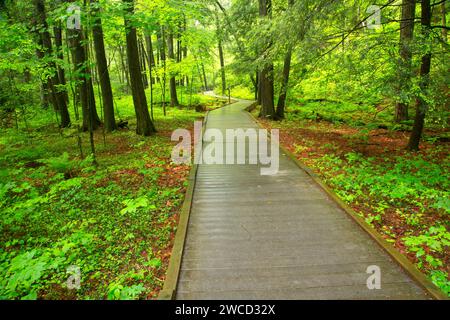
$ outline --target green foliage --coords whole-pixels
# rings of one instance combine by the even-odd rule
[[[386,164],[378,164],[371,162],[375,159],[366,159],[362,155],[355,153],[349,153],[345,155],[348,166],[342,166],[342,161],[337,156],[325,156],[317,160],[316,166],[320,168],[327,168],[332,165],[336,165],[332,170],[329,176],[329,182],[338,188],[340,196],[346,200],[350,201],[368,194],[375,199],[388,199],[389,205],[397,205],[399,202],[408,207],[414,207],[418,206],[423,210],[427,210],[422,206],[424,201],[429,202],[431,207],[436,208],[444,208],[446,213],[450,213],[441,203],[445,203],[449,196],[448,190],[449,186],[449,181],[445,174],[445,168],[437,164],[426,161],[419,157],[415,157],[408,159],[398,157],[396,163],[391,167],[387,167]]]
[[[449,277],[447,273],[442,271],[432,271],[430,277],[434,284],[436,285],[443,290],[444,293],[450,296],[450,282]]]
[[[222,102],[197,94],[204,89],[221,88],[217,48],[219,40],[225,52],[226,78],[233,97],[253,100],[258,71],[272,65],[276,99],[282,81],[285,54],[292,49],[292,58],[288,96],[287,121],[304,120],[314,123],[329,122],[337,126],[346,124],[357,130],[344,136],[352,149],[369,147],[371,131],[377,129],[410,130],[413,120],[393,124],[395,103],[409,103],[411,116],[416,98],[421,97],[427,104],[426,128],[448,130],[449,115],[447,90],[449,62],[448,49],[435,27],[429,40],[416,32],[410,47],[413,54],[411,70],[399,70],[399,42],[398,21],[401,6],[388,6],[383,9],[383,26],[376,30],[360,27],[365,10],[373,1],[297,1],[288,7],[288,1],[271,1],[271,17],[259,17],[258,1],[228,1],[136,0],[135,12],[129,18],[148,56],[144,35],[148,36],[153,46],[152,90],[145,91],[160,134],[147,140],[125,130],[100,137],[100,132],[94,135],[100,166],[92,166],[92,156],[81,160],[89,147],[87,134],[77,132],[82,120],[74,103],[78,83],[70,57],[71,53],[67,46],[37,57],[43,50],[38,41],[40,26],[33,25],[37,13],[29,0],[7,1],[8,15],[0,20],[0,223],[2,245],[0,249],[0,299],[77,298],[139,299],[157,293],[167,261],[163,253],[168,250],[176,222],[176,215],[185,185],[182,178],[168,168],[171,144],[166,134],[176,128],[186,127],[202,115],[199,111],[218,107]],[[448,247],[448,224],[435,222],[422,229],[423,220],[435,214],[448,219],[450,208],[448,156],[441,164],[421,156],[398,156],[394,163],[366,157],[359,152],[339,151],[338,145],[330,141],[320,147],[329,154],[312,159],[313,163],[343,200],[370,208],[372,214],[364,216],[368,224],[382,228],[387,214],[396,214],[411,231],[403,239],[409,251],[415,253],[418,263],[445,292],[449,292],[448,273],[444,272],[444,255]],[[136,116],[128,78],[123,1],[98,0],[113,92],[116,119],[128,121],[131,132],[136,125]],[[58,128],[58,116],[45,99],[45,84],[60,68],[65,71],[67,83],[57,88],[68,91],[72,128]],[[68,2],[44,1],[50,35],[54,40],[53,27],[60,25],[65,29]],[[82,269],[83,287],[75,292],[65,289],[66,271],[69,265],[77,265]],[[427,90],[422,90],[418,73],[422,56],[431,52],[432,63]],[[79,1],[84,29],[91,39],[93,21],[91,4]],[[180,108],[169,108],[169,77],[176,77]],[[94,90],[99,116],[103,117],[97,73],[93,72]],[[167,41],[169,33],[175,37],[176,60],[167,58]],[[308,154],[310,144],[294,144],[297,154]],[[425,141],[436,142],[439,138],[426,132]],[[85,64],[95,71],[95,63],[89,61]],[[163,178],[172,174],[176,184]],[[385,234],[391,238],[393,232],[384,227]]]
[[[162,285],[161,279],[168,262],[163,255],[170,247],[175,227],[175,215],[183,199],[184,181],[182,176],[177,176],[174,183],[166,185],[162,182],[166,176],[173,144],[166,135],[159,135],[148,139],[140,137],[129,131],[121,131],[107,136],[105,145],[98,143],[98,167],[93,167],[91,157],[81,160],[77,156],[78,148],[73,137],[60,135],[58,129],[34,137],[33,144],[27,143],[28,136],[7,128],[0,141],[0,228],[1,232],[0,263],[0,299],[59,299],[63,298],[80,299],[133,299],[153,297]],[[169,132],[180,127],[190,127],[196,119],[202,115],[194,110],[168,109],[167,117],[163,116],[162,111],[159,107],[155,112],[155,118],[161,129]],[[81,272],[81,289],[69,290],[66,285],[68,268],[73,265],[78,266]],[[123,114],[131,117],[134,112],[130,97],[123,97]],[[83,149],[88,150],[87,134],[82,134]],[[215,99],[201,98],[202,101],[214,103]]]
[[[421,259],[420,258],[425,255],[425,260],[433,266],[433,267],[442,266],[442,261],[435,259],[431,256],[426,254],[426,249],[432,252],[438,253],[442,253],[445,247],[450,247],[450,233],[444,226],[440,225],[441,226],[433,226],[429,228],[426,232],[417,236],[409,236],[404,238],[405,244],[411,252],[415,252],[417,258]],[[420,268],[422,265],[422,260],[419,264]]]
[[[147,198],[145,197],[138,197],[140,198],[133,199],[129,199],[125,200],[122,202],[126,207],[120,211],[120,215],[131,214],[136,213],[139,208],[149,208],[149,202]],[[149,209],[156,209],[156,206],[152,205]]]
[[[146,291],[145,287],[142,285],[135,285],[128,287],[116,283],[112,283],[108,288],[108,297],[107,295],[108,300],[134,300],[138,298],[142,293]]]
[[[383,233],[389,236],[391,242],[395,242],[395,237],[384,222],[384,216],[392,207],[405,224],[403,228],[411,230],[404,234],[401,238],[408,251],[415,254],[418,268],[422,269],[443,291],[449,294],[449,285],[448,274],[444,272],[446,255],[450,247],[450,235],[446,216],[450,213],[448,203],[450,187],[448,173],[449,168],[448,162],[442,163],[429,161],[418,155],[411,157],[396,157],[394,162],[382,162],[378,159],[366,157],[359,153],[351,152],[345,154],[341,157],[334,154],[329,154],[315,159],[313,166],[319,170],[341,199],[349,203],[369,208],[372,214],[360,214],[368,224],[380,227]],[[443,216],[440,222],[433,223],[428,227],[424,227],[424,219],[431,217],[435,212]],[[297,152],[302,151],[297,148]]]

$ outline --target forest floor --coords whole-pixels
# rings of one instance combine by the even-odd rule
[[[29,118],[29,130],[2,129],[0,136],[0,210],[1,214],[0,281],[0,299],[117,299],[156,298],[163,285],[178,221],[178,216],[185,194],[186,180],[191,167],[171,163],[172,148],[176,143],[171,141],[171,133],[178,128],[192,129],[195,120],[202,120],[205,110],[222,106],[223,102],[216,99],[202,97],[197,99],[202,112],[184,108],[168,108],[167,118],[163,116],[160,108],[155,108],[155,123],[159,133],[147,138],[137,136],[134,131],[133,109],[130,96],[125,96],[117,100],[121,111],[120,119],[129,121],[130,129],[123,129],[103,137],[101,130],[95,132],[96,152],[98,166],[94,166],[90,157],[82,159],[77,145],[76,130],[68,129],[61,132],[55,124],[49,125],[53,116],[50,111]],[[89,141],[87,132],[81,135],[84,154],[89,154]],[[67,282],[77,285],[73,280],[80,274],[81,282],[78,290],[69,290]]]
[[[422,144],[420,152],[411,153],[404,150],[409,137],[408,132],[374,128],[370,130],[363,126],[328,121],[316,113],[313,119],[308,119],[311,113],[300,106],[293,106],[289,112],[295,115],[282,122],[259,120],[267,128],[280,128],[280,142],[301,161],[307,165],[369,224],[411,261],[448,295],[450,295],[450,167],[450,142],[441,142],[435,137],[449,134],[441,130],[425,132],[425,140]],[[333,117],[339,117],[339,108],[322,103],[325,109],[334,110]],[[254,110],[254,115],[258,117],[258,110]],[[313,110],[319,110],[316,105]]]

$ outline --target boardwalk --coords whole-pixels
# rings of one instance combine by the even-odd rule
[[[199,165],[198,172],[176,298],[181,299],[425,299],[426,295],[357,224],[320,189],[305,172],[298,168],[295,163],[280,151],[280,172],[273,176],[261,176],[259,167],[255,165]],[[257,128],[257,126],[244,110],[250,103],[242,101],[210,113],[206,128]],[[370,264],[381,267],[382,277],[380,290],[368,290],[366,283],[368,276],[366,269]]]

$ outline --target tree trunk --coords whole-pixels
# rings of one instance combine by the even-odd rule
[[[283,71],[283,78],[280,91],[276,112],[276,118],[279,119],[284,119],[285,117],[285,107],[287,95],[288,86],[289,82],[290,71],[292,52],[292,47],[289,47],[285,57]]]
[[[446,26],[446,1],[443,1],[441,4],[441,13],[442,27],[443,25],[442,32],[442,36],[443,40],[445,43],[447,42],[448,34]]]
[[[143,41],[139,37],[138,42],[140,61],[144,88],[148,88],[147,68],[147,60],[145,56],[145,49]]]
[[[408,145],[408,150],[415,151],[419,149],[419,145],[422,134],[427,107],[427,102],[420,94],[417,98],[416,107],[416,114],[413,128]],[[421,19],[422,31],[425,41],[429,41],[431,29],[431,9],[430,0],[421,0]],[[431,52],[428,51],[422,58],[420,73],[420,85],[421,93],[425,94],[429,84],[429,76],[431,65]]]
[[[84,44],[86,41],[82,30],[72,29],[68,29],[68,40],[71,48],[72,56],[72,60],[74,65],[75,73],[79,80],[78,89],[81,103],[83,120],[83,130],[87,132],[91,128],[94,130],[100,126],[101,122],[96,109],[91,73],[88,66],[89,62],[87,58],[87,51]],[[90,123],[92,118],[92,125]]]
[[[281,86],[279,98],[276,111],[276,119],[285,119],[285,107],[289,82],[292,53],[293,48],[290,43],[285,56],[284,62],[283,73],[283,78]],[[288,4],[290,8],[294,5],[295,0],[289,0]]]
[[[167,74],[166,53],[165,49],[166,43],[166,38],[165,27],[161,26],[159,30],[159,32],[157,36],[158,38],[158,45],[160,53],[160,61],[163,67],[163,76],[161,80],[160,79],[162,89],[161,91],[162,99],[162,103],[163,113],[165,117],[167,115],[166,110],[166,90]]]
[[[163,26],[162,26],[157,30],[156,34],[157,38],[157,60],[156,62],[158,66],[161,66],[163,60],[165,60],[165,45],[163,37]]]
[[[40,97],[41,107],[45,109],[47,109],[49,106],[50,101],[48,93],[48,82],[41,81],[40,90]]]
[[[172,107],[179,106],[176,87],[176,81],[175,76],[170,75],[170,87],[171,105]],[[171,30],[168,34],[167,44],[168,46],[168,53],[169,59],[171,59],[173,63],[175,59],[174,47],[173,38],[173,33]]]
[[[177,63],[180,63],[182,59],[181,42],[180,38],[178,38],[177,41]],[[177,36],[180,37],[182,35],[180,34]]]
[[[130,83],[128,66],[126,61],[124,51],[125,51],[121,44],[119,47],[119,52],[121,63],[122,68],[121,69],[123,73],[123,78],[124,78],[126,82],[127,94],[130,87]]]
[[[188,49],[185,43],[186,42],[182,42],[182,60],[184,60],[187,58],[188,54]],[[189,87],[189,75],[184,75],[183,78],[182,84],[186,87]],[[183,32],[186,33],[187,25],[185,16],[183,16]]]
[[[35,4],[38,39],[38,44],[42,46],[43,51],[37,54],[39,58],[43,58],[51,56],[53,52],[51,38],[48,28],[45,6],[44,0],[34,0],[34,6]],[[64,128],[69,127],[71,122],[64,94],[64,91],[56,87],[61,85],[57,72],[47,79],[46,87],[50,92],[50,98],[55,109],[60,115],[60,126]],[[50,69],[57,70],[56,66],[54,62],[50,61],[45,64]]]
[[[104,125],[106,133],[116,130],[116,124],[114,112],[113,92],[112,91],[108,66],[105,50],[103,29],[98,6],[98,0],[91,0],[91,3],[95,4],[93,11],[94,19],[94,24],[92,28],[95,52],[96,59],[102,97],[104,116]]]
[[[221,39],[219,39],[218,44],[219,51],[219,55],[221,70],[222,91],[222,95],[225,95],[226,93],[226,80],[225,65],[223,48]]]
[[[155,61],[153,51],[152,37],[148,34],[145,34],[144,39],[145,37],[146,51],[146,56],[148,65],[149,75],[150,97],[150,113],[152,121],[154,120],[153,95],[153,86],[156,82],[154,80],[153,73],[153,69],[155,66]]]
[[[147,59],[147,64],[148,64],[151,76],[150,82],[151,84],[155,84],[156,82],[153,76],[152,75],[152,67],[153,69],[156,65],[155,62],[155,58],[153,50],[153,45],[151,37],[149,34],[145,35],[145,39],[147,55],[146,57]]]
[[[142,74],[139,61],[139,56],[137,36],[136,29],[130,20],[130,16],[134,15],[134,0],[122,0],[126,6],[125,21],[126,34],[127,52],[130,79],[132,92],[137,122],[137,127],[136,132],[138,135],[149,136],[156,132],[154,125],[150,118],[144,87],[142,79]]]
[[[63,46],[63,44],[62,29],[60,21],[54,28],[55,44],[57,52],[57,56],[60,61],[64,61]],[[66,82],[65,71],[61,66],[58,66],[58,73],[59,83],[62,85],[66,86]],[[63,90],[62,94],[66,102],[67,105],[69,101],[68,93],[67,90]]]
[[[274,97],[274,91],[273,68],[273,62],[263,61],[264,65],[260,73],[260,88],[261,110],[260,116],[262,117],[274,119],[275,118]],[[259,0],[259,12],[260,16],[266,19],[270,19],[271,15],[272,5],[271,0]],[[262,48],[261,53],[268,49],[271,45],[271,41],[269,38],[267,42],[266,48]]]
[[[400,27],[400,55],[398,69],[399,86],[398,91],[398,96],[402,95],[402,92],[406,92],[410,90],[411,84],[411,76],[412,71],[411,69],[412,61],[411,42],[413,38],[414,29],[415,7],[415,0],[402,0],[402,9]],[[396,106],[395,117],[395,122],[403,121],[408,119],[408,107],[409,103],[404,101],[399,101]]]
[[[259,87],[260,89],[259,82],[259,71],[256,71],[255,73],[255,77],[252,77],[254,76],[250,74],[250,79],[253,85],[254,89],[254,95],[256,102],[257,100],[257,105],[261,105]]]
[[[208,85],[206,73],[205,68],[203,63],[201,63],[201,68],[204,81],[205,91],[209,90],[208,89]]]

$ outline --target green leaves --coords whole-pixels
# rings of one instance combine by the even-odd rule
[[[431,271],[430,274],[430,278],[434,284],[441,288],[443,292],[450,296],[450,282],[449,277],[447,273],[442,271]]]
[[[330,170],[340,169],[343,173],[330,176],[330,182],[349,193],[363,195],[366,191],[372,196],[378,199],[388,199],[391,204],[397,201],[406,202],[413,206],[421,206],[421,202],[425,199],[429,200],[433,208],[442,208],[446,210],[448,203],[448,192],[440,190],[447,187],[448,181],[440,168],[434,164],[417,158],[409,159],[397,158],[397,162],[392,167],[387,167],[386,164],[378,165],[356,153],[347,153],[345,157],[349,165],[338,167],[340,161],[328,155],[316,160],[318,164],[325,167]]]
[[[147,208],[150,210],[155,210],[156,206],[155,205],[151,205],[149,204],[149,200],[144,196],[145,197],[140,197],[135,199],[131,199],[125,200],[122,202],[126,207],[120,211],[120,214],[123,215],[130,213],[136,213],[139,208]]]
[[[160,268],[162,266],[162,262],[160,258],[154,258],[149,260],[147,260],[149,261],[144,264],[146,265],[153,268]]]
[[[109,287],[109,291],[107,296],[108,300],[134,300],[138,298],[146,289],[145,288],[142,284],[138,285],[134,285],[129,287],[121,285],[122,284],[112,283]]]
[[[436,225],[430,227],[426,232],[417,236],[408,236],[403,239],[405,244],[410,252],[415,252],[417,257],[421,263],[420,266],[422,266],[423,261],[420,259],[425,255],[425,261],[429,263],[433,267],[437,267],[442,266],[442,261],[439,260],[430,255],[426,255],[426,252],[442,253],[444,249],[450,247],[450,234],[447,230],[443,225]]]
[[[54,267],[51,263],[51,256],[48,254],[41,254],[35,249],[30,251],[19,254],[12,259],[9,263],[2,263],[1,269],[5,276],[1,281],[0,297],[7,299],[16,298],[21,296],[25,299],[36,299],[36,293],[34,285],[45,275],[46,271]]]

